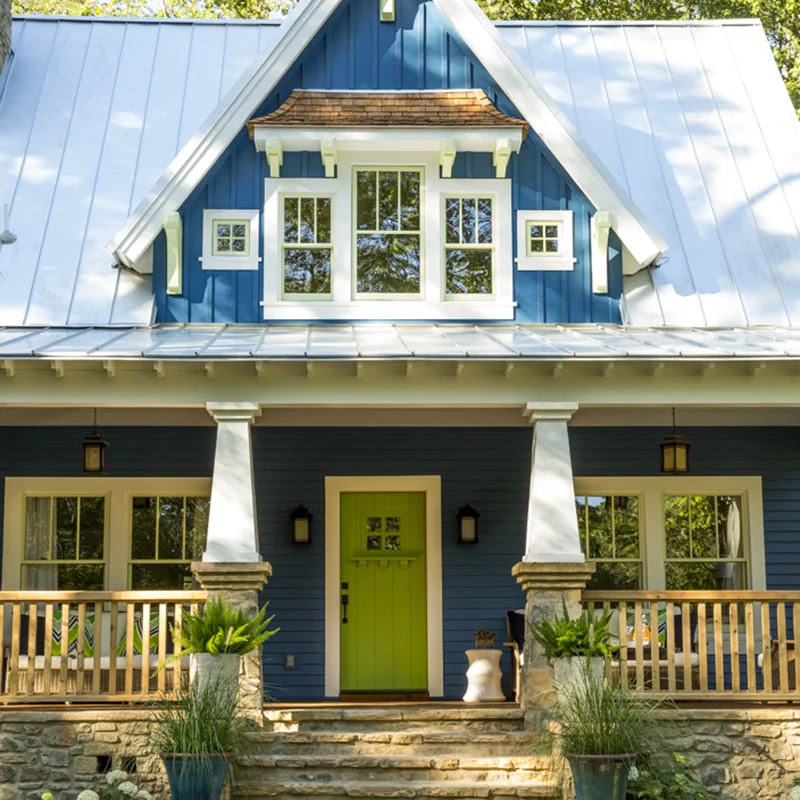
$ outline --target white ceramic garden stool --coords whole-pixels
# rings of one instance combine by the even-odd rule
[[[495,649],[473,649],[465,651],[469,664],[467,672],[468,685],[466,693],[463,698],[464,702],[470,703],[491,702],[501,702],[506,700],[501,687],[502,671],[499,666],[503,651]]]

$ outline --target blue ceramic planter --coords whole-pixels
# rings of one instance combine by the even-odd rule
[[[224,782],[229,770],[229,760],[225,755],[201,760],[190,756],[172,755],[161,755],[167,774],[173,800],[220,800]]]
[[[619,755],[581,755],[567,754],[566,757],[570,764],[578,800],[625,800],[629,772],[634,758],[631,754]]]

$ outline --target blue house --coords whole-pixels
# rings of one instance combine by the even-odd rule
[[[603,23],[492,23],[472,0],[304,0],[281,22],[17,17],[0,79],[0,204],[8,206],[0,244],[0,493],[5,641],[11,651],[3,698],[128,697],[148,690],[146,653],[168,655],[167,626],[194,589],[192,564],[269,578],[259,592],[282,629],[263,651],[264,680],[272,697],[284,702],[366,697],[460,699],[476,630],[492,630],[499,650],[533,586],[525,572],[581,574],[555,587],[588,590],[582,601],[613,610],[638,688],[662,694],[785,698],[795,692],[793,594],[800,591],[798,364],[800,360],[800,128],[759,22]],[[514,647],[499,657],[506,697],[517,691]],[[56,635],[72,637],[69,659],[51,663]],[[127,603],[110,622],[103,603]]]

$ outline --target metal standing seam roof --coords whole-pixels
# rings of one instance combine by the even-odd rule
[[[626,278],[624,299],[625,321],[634,326],[800,326],[800,127],[771,54],[763,29],[757,21],[674,23],[504,23],[498,29],[670,247],[660,267]],[[257,54],[276,43],[280,26],[274,21],[177,21],[41,17],[16,19],[11,36],[15,54],[0,105],[0,203],[10,202],[15,245],[0,247],[0,325],[149,325],[153,315],[151,281],[112,268],[106,243]]]
[[[675,328],[659,329],[604,325],[571,326],[385,325],[283,325],[275,326],[167,324],[147,327],[25,328],[0,328],[0,361],[9,359],[90,360],[349,360],[360,359],[405,360],[479,360],[483,361],[532,360],[708,360],[743,358],[765,360],[800,359],[800,331],[774,328],[722,329]]]

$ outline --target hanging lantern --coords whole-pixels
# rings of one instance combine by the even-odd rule
[[[106,452],[108,445],[97,432],[97,410],[95,407],[94,412],[93,431],[85,437],[82,442],[83,454],[83,472],[86,474],[106,474]]]
[[[292,542],[295,544],[311,544],[311,536],[310,525],[313,515],[303,505],[299,505],[290,516],[290,520],[292,524]]]
[[[478,521],[480,514],[468,504],[458,510],[457,517],[458,539],[459,543],[477,543],[478,539]]]
[[[665,474],[686,474],[690,472],[689,459],[690,441],[676,432],[676,423],[675,410],[673,407],[672,411],[673,419],[673,432],[661,442],[661,472]]]

